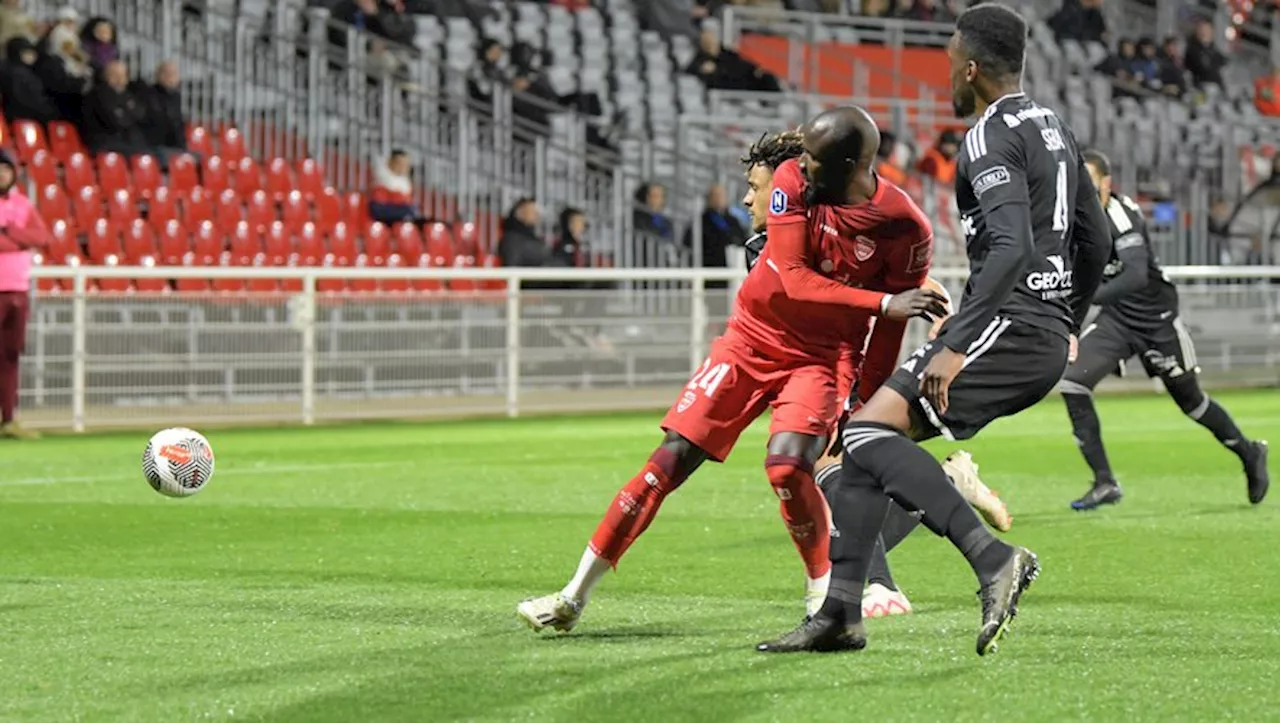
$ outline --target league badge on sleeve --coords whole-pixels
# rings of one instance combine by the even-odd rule
[[[788,203],[788,196],[782,189],[773,188],[770,198],[770,212],[775,215],[785,213]]]

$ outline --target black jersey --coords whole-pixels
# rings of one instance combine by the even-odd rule
[[[1095,303],[1102,305],[1104,312],[1114,315],[1126,325],[1140,329],[1153,329],[1176,318],[1178,310],[1178,296],[1175,286],[1168,280],[1150,246],[1145,221],[1137,204],[1128,197],[1113,194],[1106,206],[1106,213],[1113,241],[1113,250],[1104,272],[1104,279],[1095,296]]]
[[[977,353],[987,332],[1002,318],[1045,329],[1064,338],[1082,322],[1109,254],[1110,239],[1093,184],[1083,166],[1072,131],[1052,112],[1019,93],[1003,97],[990,106],[966,136],[958,161],[956,193],[971,271],[957,314],[943,330],[942,343],[960,353]]]

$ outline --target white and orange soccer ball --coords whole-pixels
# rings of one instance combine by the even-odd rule
[[[158,431],[150,440],[142,456],[142,465],[145,478],[154,490],[169,497],[185,497],[193,495],[202,490],[212,478],[214,470],[214,455],[208,440],[198,432],[185,428],[172,428]]]

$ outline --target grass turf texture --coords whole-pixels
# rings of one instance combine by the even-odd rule
[[[1238,463],[1164,397],[1102,399],[1104,432],[1128,497],[1119,507],[1084,515],[1067,509],[1088,479],[1057,399],[996,425],[967,446],[1016,514],[1011,538],[1038,551],[1045,569],[998,655],[982,660],[972,653],[979,615],[971,573],[946,542],[918,531],[890,559],[919,614],[871,623],[867,651],[834,656],[764,656],[751,651],[755,641],[793,626],[802,614],[800,567],[760,467],[765,429],[752,428],[727,466],[708,465],[674,496],[616,574],[602,584],[577,633],[536,637],[513,618],[517,600],[562,586],[607,503],[657,442],[656,415],[211,433],[219,468],[209,488],[191,500],[166,500],[146,487],[138,466],[146,435],[119,435],[0,444],[0,720],[178,720],[202,718],[308,721],[552,718],[678,720],[847,718],[865,710],[887,719],[1150,720],[1264,719],[1274,716],[1280,672],[1280,630],[1275,619],[1280,563],[1272,548],[1280,498],[1250,509]],[[1280,393],[1254,392],[1220,396],[1248,434],[1280,440]],[[956,446],[934,443],[938,456]]]

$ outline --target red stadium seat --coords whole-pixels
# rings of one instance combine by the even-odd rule
[[[340,221],[344,220],[342,212],[342,200],[335,189],[326,186],[321,194],[315,197],[314,201],[316,222],[323,228],[331,228]]]
[[[281,201],[294,188],[294,184],[292,171],[287,160],[282,158],[275,158],[268,163],[266,169],[264,189],[269,192],[276,201]]]
[[[266,264],[270,266],[284,266],[294,264],[297,260],[294,254],[292,239],[290,234],[281,221],[274,221],[269,226],[265,234],[264,252],[266,259]]]
[[[356,192],[350,192],[343,197],[343,211],[344,221],[349,225],[355,228],[367,228],[370,222],[367,205],[363,194]]]
[[[162,175],[159,163],[155,157],[150,155],[142,155],[131,158],[131,165],[134,191],[143,198],[150,198],[163,183]]]
[[[250,157],[244,157],[235,163],[234,182],[233,186],[241,196],[246,197],[250,196],[255,192],[261,190],[263,186],[261,169],[257,161]]]
[[[395,252],[409,263],[415,264],[425,251],[422,235],[416,225],[409,223],[396,224],[394,230],[395,246]]]
[[[219,156],[206,156],[203,162],[202,175],[202,185],[210,192],[216,194],[228,189],[230,184],[229,173],[226,162]]]
[[[168,187],[162,186],[156,189],[148,204],[147,219],[154,231],[158,233],[162,231],[167,224],[178,217],[177,205],[173,195]]]
[[[316,225],[308,222],[302,228],[298,233],[298,243],[296,251],[295,262],[297,266],[318,266],[323,264],[327,251],[324,239]]]
[[[145,258],[154,258],[159,256],[155,235],[153,229],[147,222],[140,220],[135,220],[126,228],[124,236],[124,257],[129,263],[136,264]]]
[[[199,265],[215,265],[220,263],[225,249],[225,237],[212,222],[203,222],[193,236],[193,242],[192,251]]]
[[[378,287],[381,291],[392,293],[401,293],[406,292],[412,287],[408,278],[395,278],[393,279],[385,279],[378,283]],[[398,254],[391,254],[385,261],[386,268],[404,268],[408,265],[402,257]]]
[[[272,278],[254,278],[247,281],[247,288],[249,292],[256,293],[274,293],[278,292],[280,288],[280,284],[279,280]],[[252,266],[259,268],[266,266],[267,262],[265,256],[259,255],[253,259]]]
[[[42,187],[37,195],[36,204],[41,217],[48,223],[52,223],[56,221],[65,221],[72,218],[71,204],[60,186],[55,184],[50,184]]]
[[[253,193],[249,198],[247,206],[247,221],[260,233],[264,232],[276,219],[275,205],[266,191],[259,190]]]
[[[117,189],[128,189],[132,186],[126,158],[119,153],[110,152],[98,155],[97,162],[98,178],[101,186],[108,191],[113,191]]]
[[[17,120],[12,125],[12,133],[18,160],[23,163],[27,163],[31,161],[37,151],[49,151],[45,132],[40,123],[27,120]]]
[[[479,225],[473,222],[460,222],[454,226],[454,248],[456,253],[473,256],[478,255],[481,249]]]
[[[449,283],[449,288],[454,291],[476,291],[480,286],[475,279],[452,279]],[[456,255],[450,265],[454,268],[460,270],[476,267],[475,258],[469,255]]]
[[[484,254],[479,260],[479,266],[488,269],[496,269],[501,268],[502,264],[499,256],[495,254]],[[481,284],[485,290],[496,291],[505,291],[507,288],[507,282],[499,279],[485,281]],[[467,259],[471,265],[476,265],[476,258],[468,256]]]
[[[441,223],[433,223],[428,228],[424,252],[430,259],[430,265],[438,267],[447,267],[452,265],[455,257],[454,240],[447,224]]]
[[[75,153],[87,153],[87,149],[84,144],[78,131],[73,124],[66,121],[53,121],[48,124],[48,132],[50,148],[55,158],[64,163],[68,161]]]
[[[190,235],[187,230],[182,224],[175,220],[166,224],[160,235],[159,250],[160,261],[165,265],[182,265],[185,256],[191,251]]]
[[[88,254],[90,259],[96,263],[105,263],[105,259],[109,256],[123,257],[124,253],[118,230],[109,220],[100,218],[88,228]]]
[[[169,186],[174,194],[180,197],[184,197],[200,184],[198,174],[196,159],[187,153],[171,158],[169,166]]]
[[[52,239],[50,245],[45,252],[46,260],[53,265],[64,264],[66,259],[71,256],[80,256],[80,250],[79,244],[73,229],[66,221],[58,220],[50,223],[49,226]]]
[[[260,231],[247,222],[239,222],[231,234],[230,253],[232,261],[235,265],[250,265],[255,257],[263,253],[261,235]]]
[[[92,227],[95,222],[105,214],[99,190],[96,186],[88,186],[81,189],[72,200],[75,225],[78,229],[87,230]]]
[[[238,129],[233,127],[224,129],[219,140],[219,153],[228,164],[237,165],[246,155],[244,136]]]
[[[99,278],[97,281],[97,287],[100,292],[107,293],[122,293],[130,291],[131,285],[131,281],[127,278],[120,278]],[[124,260],[119,254],[111,253],[102,258],[98,263],[103,266],[110,267],[115,267],[123,265]]]
[[[169,291],[168,281],[163,278],[149,277],[133,279],[133,284],[136,290],[141,293],[164,293]],[[157,260],[153,257],[144,257],[138,261],[138,265],[149,268],[153,268],[158,265]]]
[[[178,278],[175,283],[176,290],[179,292],[200,294],[209,292],[209,284],[208,279],[198,278]],[[183,261],[183,265],[189,267],[206,267],[212,265],[207,263],[203,263],[203,259],[198,258],[193,254],[189,254]]]
[[[187,129],[187,146],[190,151],[205,158],[214,155],[212,139],[207,129],[201,126],[189,126]]]
[[[37,188],[59,183],[57,162],[52,153],[41,150],[35,152],[30,162],[26,163],[26,175]]]
[[[78,193],[80,189],[97,185],[96,173],[90,158],[85,154],[74,154],[64,163],[64,184],[69,193],[74,194]]]
[[[290,231],[295,233],[299,231],[305,223],[312,221],[311,214],[308,203],[299,191],[292,191],[286,197],[282,205],[282,218],[286,226]],[[327,232],[331,227],[322,226],[321,230]]]
[[[352,292],[367,293],[377,292],[379,286],[379,280],[368,278],[355,278],[348,281],[347,286]],[[374,264],[369,262],[363,255],[357,258],[354,266],[361,268],[381,266],[383,264]]]
[[[391,234],[387,227],[383,224],[375,222],[368,229],[365,235],[364,254],[370,265],[381,266],[385,264],[387,259],[393,252],[393,245],[391,241]]]
[[[359,255],[356,239],[347,224],[339,223],[329,233],[328,254],[346,262],[339,265],[351,265]]]
[[[201,223],[212,220],[214,216],[214,210],[213,199],[209,192],[197,185],[186,197],[182,205],[183,212],[182,219],[188,231],[193,231],[199,227]]]
[[[313,159],[304,159],[297,164],[298,175],[296,189],[302,192],[306,198],[310,198],[320,195],[324,186],[324,174],[319,162]]]
[[[107,216],[117,228],[123,229],[139,217],[138,201],[127,188],[117,187],[107,198]]]
[[[234,190],[228,189],[221,192],[218,198],[215,214],[215,221],[219,229],[225,233],[231,233],[239,222],[243,221],[243,207],[240,199]]]

